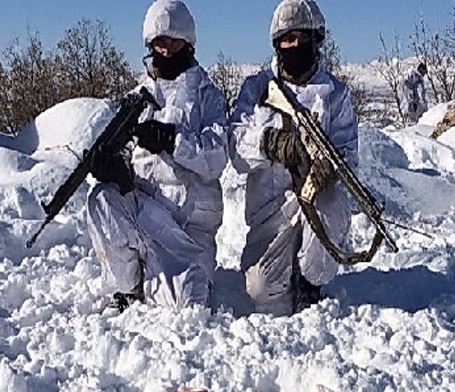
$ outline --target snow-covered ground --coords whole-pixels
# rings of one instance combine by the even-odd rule
[[[386,217],[426,234],[387,225],[401,250],[395,254],[383,246],[371,264],[340,268],[340,274],[325,289],[327,299],[295,316],[278,318],[251,313],[243,292],[243,282],[238,266],[246,229],[243,220],[243,178],[228,169],[223,179],[226,205],[225,221],[218,234],[219,249],[215,299],[218,306],[214,312],[198,307],[177,313],[136,304],[118,316],[105,311],[110,296],[100,277],[100,269],[87,234],[85,200],[89,184],[82,185],[62,213],[45,229],[34,246],[27,250],[25,243],[39,227],[45,217],[40,204],[49,200],[77,162],[77,157],[103,129],[116,110],[107,100],[77,99],[64,102],[44,112],[16,138],[0,136],[0,381],[0,392],[106,391],[139,392],[173,391],[180,387],[205,387],[214,392],[292,392],[455,391],[455,129],[449,131],[438,141],[428,139],[433,126],[443,117],[444,105],[431,108],[416,127],[378,129],[365,122],[360,130],[361,179],[387,207]],[[373,230],[364,216],[355,216],[350,237],[355,249],[369,245]]]

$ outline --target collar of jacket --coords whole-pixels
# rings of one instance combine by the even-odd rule
[[[278,59],[276,55],[273,56],[271,64],[271,68],[275,77],[282,79],[292,84],[299,86],[303,86],[309,82],[313,77],[321,71],[325,70],[323,58],[324,57],[322,53],[318,51],[318,60],[309,71],[305,73],[298,78],[295,78],[290,75],[287,75],[280,65]]]
[[[296,85],[301,86],[305,85],[312,77],[314,75],[315,75],[318,69],[318,63],[316,62],[309,70],[298,77],[295,77],[287,73],[281,65],[279,65],[279,72],[280,78],[284,79],[284,80]]]

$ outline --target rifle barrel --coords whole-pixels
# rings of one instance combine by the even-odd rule
[[[111,120],[99,137],[95,141],[87,153],[85,153],[83,158],[61,186],[56,191],[51,201],[47,204],[42,203],[42,207],[46,215],[45,221],[41,225],[39,229],[26,243],[27,248],[31,248],[43,230],[55,217],[62,209],[85,179],[90,171],[90,163],[95,150],[97,150],[102,144],[108,143],[119,151],[126,145],[131,138],[131,130],[133,126],[137,124],[138,119],[148,102],[154,110],[160,110],[161,108],[151,93],[144,86],[134,99],[129,102],[125,105],[121,105],[115,116]]]

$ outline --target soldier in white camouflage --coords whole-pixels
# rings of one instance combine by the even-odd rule
[[[113,305],[121,311],[137,300],[176,310],[196,304],[208,305],[216,262],[216,248],[215,235],[222,222],[223,206],[220,178],[228,159],[227,146],[225,100],[220,90],[214,86],[207,73],[195,58],[196,33],[194,20],[185,4],[179,0],[156,0],[148,9],[143,26],[143,39],[149,53],[144,59],[148,75],[136,90],[144,88],[154,96],[161,109],[157,110],[150,105],[142,112],[139,123],[133,130],[134,139],[120,155],[110,153],[109,148],[94,155],[91,172],[99,182],[90,193],[88,200],[88,218],[90,235],[98,257],[102,264],[104,277],[115,289]]]
[[[427,73],[427,68],[424,63],[420,63],[416,70],[411,70],[402,81],[401,88],[401,104],[402,112],[405,118],[406,125],[415,125],[424,112],[428,110],[428,106],[424,81],[424,78]]]
[[[256,311],[280,315],[290,314],[319,301],[321,297],[320,286],[330,282],[337,273],[338,265],[328,253],[305,218],[293,189],[290,168],[308,173],[311,163],[296,126],[285,116],[263,105],[261,99],[271,79],[276,78],[280,79],[288,93],[301,105],[318,114],[318,120],[331,141],[343,154],[346,161],[354,170],[358,163],[357,142],[358,128],[348,88],[325,69],[320,48],[325,38],[325,20],[317,4],[310,0],[285,0],[278,5],[271,23],[270,34],[275,53],[271,68],[248,78],[241,89],[236,110],[232,116],[229,137],[231,158],[234,166],[239,172],[247,174],[246,198],[246,221],[250,229],[242,256],[241,267],[246,277],[246,289],[254,304]],[[346,193],[334,180],[333,171],[329,169],[319,172],[316,179],[317,195],[315,205],[330,239],[338,245],[342,242],[349,227],[351,214]]]

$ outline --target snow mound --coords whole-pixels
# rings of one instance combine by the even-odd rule
[[[81,157],[84,149],[90,148],[94,141],[104,129],[108,123],[115,114],[115,107],[111,101],[89,98],[79,98],[62,102],[40,114],[37,118],[33,125],[34,126],[38,141],[36,150],[32,156],[44,159],[54,159],[61,160],[61,154],[67,154],[69,161],[76,162],[74,158]]]
[[[191,387],[205,387],[212,391],[288,392],[293,391],[325,392],[378,391],[455,391],[455,211],[453,207],[455,190],[455,155],[452,146],[427,138],[428,127],[436,124],[440,108],[431,108],[422,123],[407,129],[380,129],[366,122],[360,129],[360,179],[386,207],[385,217],[395,219],[412,230],[386,224],[401,250],[396,255],[383,245],[371,264],[340,268],[340,274],[323,290],[328,298],[294,316],[273,318],[267,315],[251,314],[244,293],[244,282],[239,263],[247,229],[243,220],[245,179],[228,167],[222,179],[225,205],[225,220],[217,236],[218,248],[214,290],[217,308],[212,311],[197,307],[174,313],[136,302],[121,315],[112,315],[107,310],[109,296],[101,277],[101,267],[94,254],[87,232],[85,204],[89,185],[84,183],[63,210],[45,230],[32,250],[24,248],[25,242],[44,220],[40,202],[49,200],[77,162],[76,155],[89,146],[114,114],[115,109],[109,101],[77,99],[64,102],[43,113],[15,138],[0,136],[0,163],[3,169],[0,181],[0,391],[166,392]],[[373,232],[371,224],[360,213],[353,218],[351,242],[356,250],[368,244]]]

